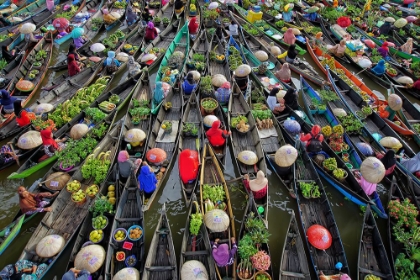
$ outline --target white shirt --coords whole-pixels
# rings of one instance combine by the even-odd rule
[[[230,35],[235,36],[239,35],[238,34],[238,25],[236,24],[230,24],[229,27]]]
[[[267,103],[271,111],[273,111],[275,107],[276,106],[280,104],[277,101],[277,97],[275,96],[268,96],[267,99]]]

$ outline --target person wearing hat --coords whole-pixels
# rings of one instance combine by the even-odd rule
[[[37,264],[28,260],[18,260],[14,265],[10,264],[4,267],[0,272],[0,276],[2,280],[9,280],[32,279],[36,279],[40,276],[47,270],[48,266],[44,264],[37,265]]]
[[[132,25],[137,21],[138,17],[136,13],[137,12],[134,12],[132,7],[130,6],[128,6],[126,13],[126,21],[128,26],[130,26]]]
[[[197,34],[199,27],[199,22],[198,24],[197,19],[194,15],[194,17],[192,17],[188,25],[189,33],[192,34]]]
[[[255,199],[261,199],[265,197],[266,197],[267,193],[268,185],[268,180],[265,176],[264,172],[260,170],[257,173],[257,178],[252,180],[249,179],[249,175],[247,174],[244,175],[244,185],[247,190],[252,192]]]
[[[411,54],[413,49],[413,38],[409,37],[406,42],[407,43],[405,43],[400,47],[401,51],[405,52],[406,53]]]
[[[197,86],[197,84],[194,79],[193,73],[189,72],[184,80],[183,84],[182,82],[182,86],[184,93],[184,94],[189,95],[192,93]]]
[[[71,55],[68,55],[67,60],[68,71],[69,77],[71,77],[77,75],[79,72],[80,74],[81,69],[78,62],[75,60],[75,56],[73,54],[69,54]]]
[[[133,77],[140,73],[141,71],[141,67],[139,63],[135,61],[134,57],[129,55],[127,63],[128,71],[128,77]]]
[[[217,120],[212,123],[212,127],[206,132],[206,135],[210,143],[213,147],[221,147],[226,144],[226,140],[231,134],[231,132],[220,128],[221,124],[220,120]]]
[[[223,105],[223,104],[227,104],[229,102],[230,94],[231,94],[230,83],[226,81],[226,82],[223,83],[222,86],[217,89],[215,93],[216,98],[219,103]]]
[[[293,22],[293,10],[294,4],[290,3],[284,6],[284,11],[282,13],[282,17],[285,22]]]
[[[19,197],[19,205],[21,210],[23,214],[30,215],[39,212],[51,212],[53,207],[49,207],[43,208],[49,204],[49,202],[42,199],[47,198],[52,198],[58,195],[60,193],[57,191],[53,194],[48,192],[44,192],[35,194],[28,192],[24,186],[20,186],[17,190]]]
[[[345,54],[346,48],[347,50],[346,42],[345,40],[341,40],[339,44],[337,44],[327,51],[338,57],[343,57]]]
[[[310,21],[314,21],[314,22],[318,20],[318,13],[316,12],[320,9],[317,7],[312,7],[305,11],[308,13],[304,14],[304,17],[310,20]]]
[[[229,245],[225,243],[221,244],[217,243],[220,241],[217,237],[212,245],[212,255],[214,259],[217,266],[220,267],[225,267],[233,264],[235,256],[237,249],[236,241],[234,237],[231,237],[232,249],[229,250]]]
[[[277,115],[284,110],[285,105],[284,104],[284,98],[283,100],[284,95],[284,91],[280,91],[280,89],[278,88],[273,88],[270,92],[268,97],[267,98],[267,103],[269,107],[270,110],[276,115]]]
[[[70,270],[65,273],[62,277],[62,280],[87,280],[92,279],[90,275],[91,275],[89,271],[84,269],[83,270],[79,270],[75,268],[71,268]]]

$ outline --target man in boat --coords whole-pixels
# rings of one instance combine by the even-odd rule
[[[30,279],[36,279],[46,271],[48,267],[46,264],[42,264],[38,265],[36,263],[26,260],[18,260],[14,265],[10,264],[6,266],[0,271],[0,275],[1,279],[5,280],[24,279],[28,279],[25,277],[30,277]]]

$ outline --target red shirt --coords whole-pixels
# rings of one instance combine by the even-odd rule
[[[418,80],[413,84],[413,88],[417,90],[420,90],[420,79]]]
[[[17,116],[16,119],[17,124],[19,127],[23,127],[28,125],[31,124],[32,114],[30,114],[24,110],[22,110],[20,114],[20,117]]]

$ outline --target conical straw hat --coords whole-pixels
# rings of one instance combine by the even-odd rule
[[[374,157],[367,157],[362,163],[360,167],[360,170],[362,175],[367,182],[374,183],[378,183],[384,178],[385,174],[385,168],[381,161],[378,159]]]
[[[126,267],[119,271],[114,275],[113,280],[139,280],[140,278],[140,274],[138,270],[134,268],[128,267]]]
[[[204,221],[207,228],[214,232],[223,232],[228,229],[230,222],[229,217],[225,211],[218,209],[214,209],[210,211],[209,211],[205,214]]]
[[[298,156],[298,151],[292,146],[288,144],[281,147],[276,151],[275,156],[275,161],[278,166],[283,167],[288,167],[292,165],[296,160]]]
[[[199,279],[208,280],[209,278],[207,271],[205,267],[200,261],[195,260],[191,260],[184,263],[181,269],[181,280]]]
[[[85,269],[92,273],[96,272],[102,265],[105,259],[106,253],[103,247],[95,244],[96,245],[89,245],[85,247],[82,248],[77,254],[74,263],[75,268],[80,270]]]
[[[390,94],[388,98],[388,104],[392,110],[397,111],[399,111],[402,107],[403,103],[402,98],[395,94]]]
[[[61,251],[65,244],[65,242],[64,238],[59,235],[53,234],[54,235],[49,235],[44,237],[37,245],[36,247],[36,251],[37,255],[43,258],[47,258],[52,257],[56,255]]]
[[[130,143],[133,142],[142,142],[146,137],[146,135],[143,130],[135,128],[129,130],[125,133],[125,137],[124,139],[125,141]]]
[[[18,147],[22,149],[32,149],[37,147],[41,145],[42,143],[42,139],[39,131],[31,130],[30,130],[19,137],[17,144]]]
[[[250,151],[246,150],[239,153],[237,157],[240,162],[246,165],[253,165],[257,163],[258,162],[258,158],[256,154],[252,151]]]

